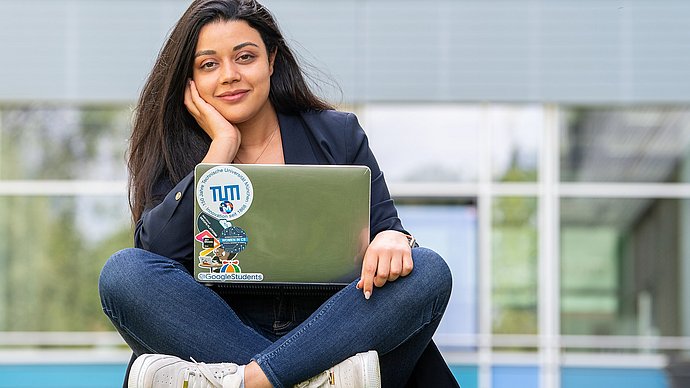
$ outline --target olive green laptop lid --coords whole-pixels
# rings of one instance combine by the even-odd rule
[[[370,171],[366,166],[272,165],[225,165],[199,164],[195,171],[195,207],[194,232],[195,278],[202,283],[285,285],[346,285],[359,276],[363,257],[369,241]]]

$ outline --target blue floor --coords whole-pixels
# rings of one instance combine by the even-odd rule
[[[122,364],[96,365],[72,364],[62,365],[32,365],[0,365],[0,388],[66,388],[70,387],[77,388],[121,388],[126,365]]]
[[[563,367],[561,371],[561,388],[671,388],[663,370],[653,369],[607,368],[577,368]],[[539,386],[539,368],[528,366],[494,366],[492,370],[492,382],[493,388],[534,388]],[[478,388],[478,371],[476,366],[458,365],[452,365],[451,370],[462,388]]]
[[[122,386],[125,368],[125,364],[98,365],[69,364],[65,365],[0,365],[0,388],[118,388]],[[616,388],[620,387],[631,388],[671,388],[663,370],[652,369],[602,368],[562,368],[561,375],[561,388]],[[538,368],[527,366],[495,366],[492,370],[493,388],[538,388]],[[463,388],[478,388],[477,367],[469,365],[452,365],[451,370]]]
[[[649,369],[615,369],[575,368],[562,368],[561,374],[562,388],[579,388],[583,387],[594,388],[612,388],[616,387],[635,388],[668,388],[669,384],[663,370]]]

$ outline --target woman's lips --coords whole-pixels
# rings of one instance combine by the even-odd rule
[[[226,102],[236,102],[242,99],[248,94],[249,90],[235,90],[237,91],[226,92],[219,95],[216,97]]]

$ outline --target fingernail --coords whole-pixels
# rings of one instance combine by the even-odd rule
[[[367,299],[370,299],[371,293],[370,291],[367,291],[364,293],[365,299],[369,300]]]

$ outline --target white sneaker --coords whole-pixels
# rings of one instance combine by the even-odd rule
[[[238,374],[238,365],[229,363],[210,364],[191,362],[186,361],[174,356],[154,354],[146,354],[138,357],[132,365],[128,381],[128,388],[233,388],[239,388],[244,377]]]
[[[380,380],[380,376],[378,355],[375,350],[363,353],[359,353],[354,356],[349,358],[316,376],[296,385],[295,388],[331,388],[335,387],[360,388],[380,388],[381,384]]]

